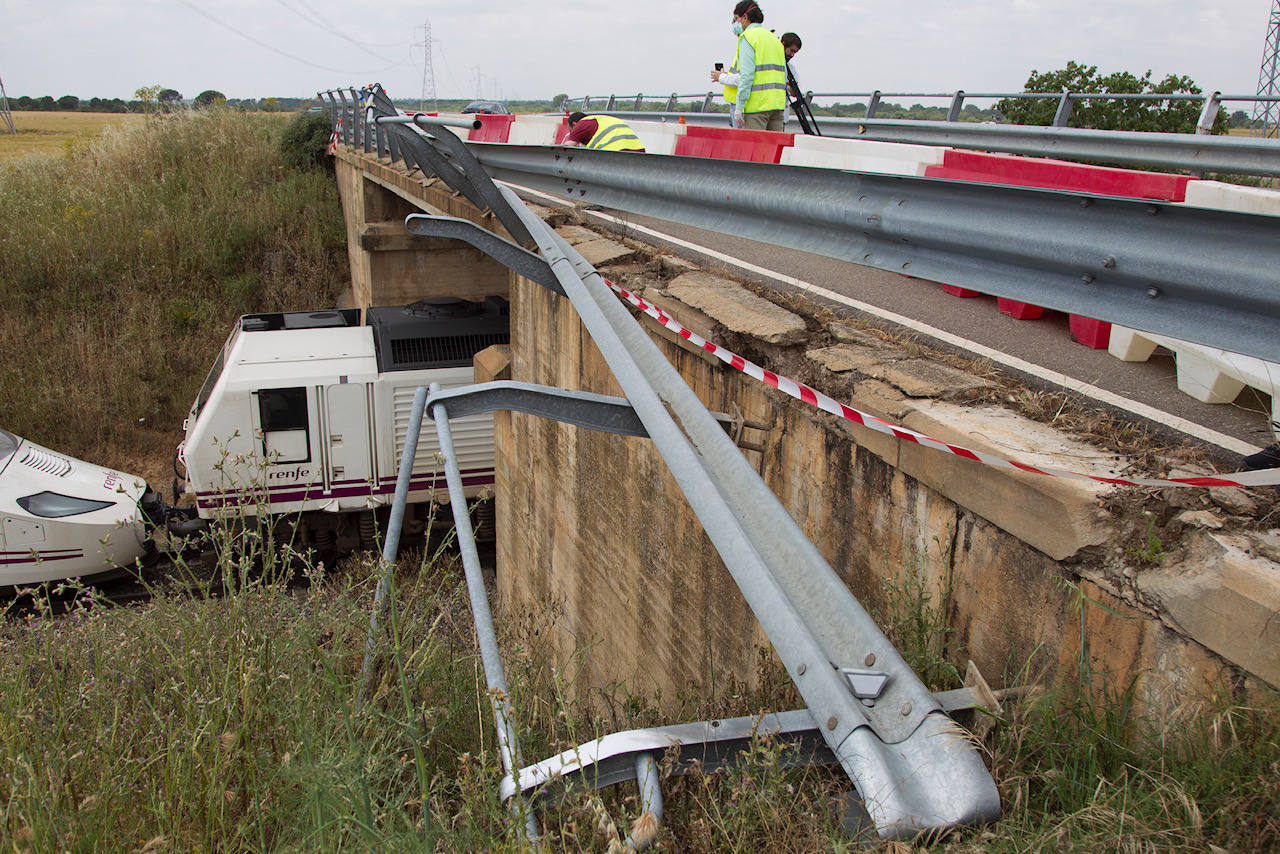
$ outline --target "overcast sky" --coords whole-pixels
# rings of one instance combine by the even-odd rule
[[[423,87],[423,22],[431,18],[436,89],[441,97],[547,98],[555,94],[706,92],[711,63],[732,60],[731,1],[652,0],[611,4],[592,0],[516,3],[506,0],[380,0],[363,3],[310,0],[0,0],[0,76],[9,95],[131,97],[138,87],[160,83],[190,98],[209,88],[231,97],[308,96],[321,89],[380,81],[394,98],[417,98]],[[799,32],[806,44],[796,63],[802,85],[817,92],[912,91],[1019,91],[1031,70],[1056,70],[1072,59],[1116,71],[1190,74],[1203,88],[1236,95],[1256,92],[1271,0],[829,0],[761,0],[768,27]]]

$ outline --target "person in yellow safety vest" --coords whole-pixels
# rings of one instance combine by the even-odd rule
[[[729,72],[715,70],[710,73],[713,81],[725,83],[724,97],[732,107],[731,122],[733,126],[751,129],[783,131],[783,111],[786,104],[786,60],[783,46],[775,34],[763,27],[763,12],[754,0],[742,0],[734,7],[732,23],[734,33],[739,37],[734,63]]]
[[[633,130],[623,120],[603,115],[587,115],[581,112],[574,112],[568,118],[570,132],[563,144],[571,146],[579,145],[591,149],[612,151],[645,152],[643,144]]]

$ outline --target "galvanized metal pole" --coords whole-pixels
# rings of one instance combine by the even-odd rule
[[[362,702],[367,699],[373,659],[376,651],[381,617],[393,585],[395,564],[412,473],[427,397],[427,389],[421,387],[416,390],[410,411],[409,421],[402,452],[387,534],[379,566],[378,580],[370,620],[370,626],[361,668],[359,697]]]
[[[515,779],[522,765],[516,731],[511,722],[509,693],[471,523],[464,488],[453,442],[446,404],[436,403],[431,407],[444,464],[457,540],[462,560],[491,708],[494,716],[497,741],[505,776]],[[523,820],[526,839],[535,844],[538,835],[535,816],[524,798],[512,798],[512,808]],[[433,383],[430,388],[432,395],[440,391],[440,383]]]

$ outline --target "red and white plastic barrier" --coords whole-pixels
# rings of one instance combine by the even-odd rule
[[[610,288],[628,303],[660,323],[669,330],[739,371],[790,396],[844,419],[874,430],[942,452],[970,459],[990,466],[1041,475],[1120,485],[1156,487],[1250,487],[1280,485],[1280,469],[1235,473],[1223,476],[1160,479],[1107,477],[1044,466],[1036,467],[944,442],[847,406],[810,387],[769,371],[705,339],[689,330],[655,306],[606,279]]]

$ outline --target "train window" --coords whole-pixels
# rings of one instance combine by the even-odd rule
[[[0,429],[0,463],[3,463],[14,451],[17,447],[18,441],[16,437],[6,431]]]
[[[264,455],[270,465],[305,462],[310,461],[308,429],[309,425],[306,388],[302,387],[262,390],[258,392],[260,422],[263,435]]]
[[[18,505],[31,515],[46,518],[59,518],[83,514],[112,506],[114,502],[77,498],[46,491],[17,499]]]

